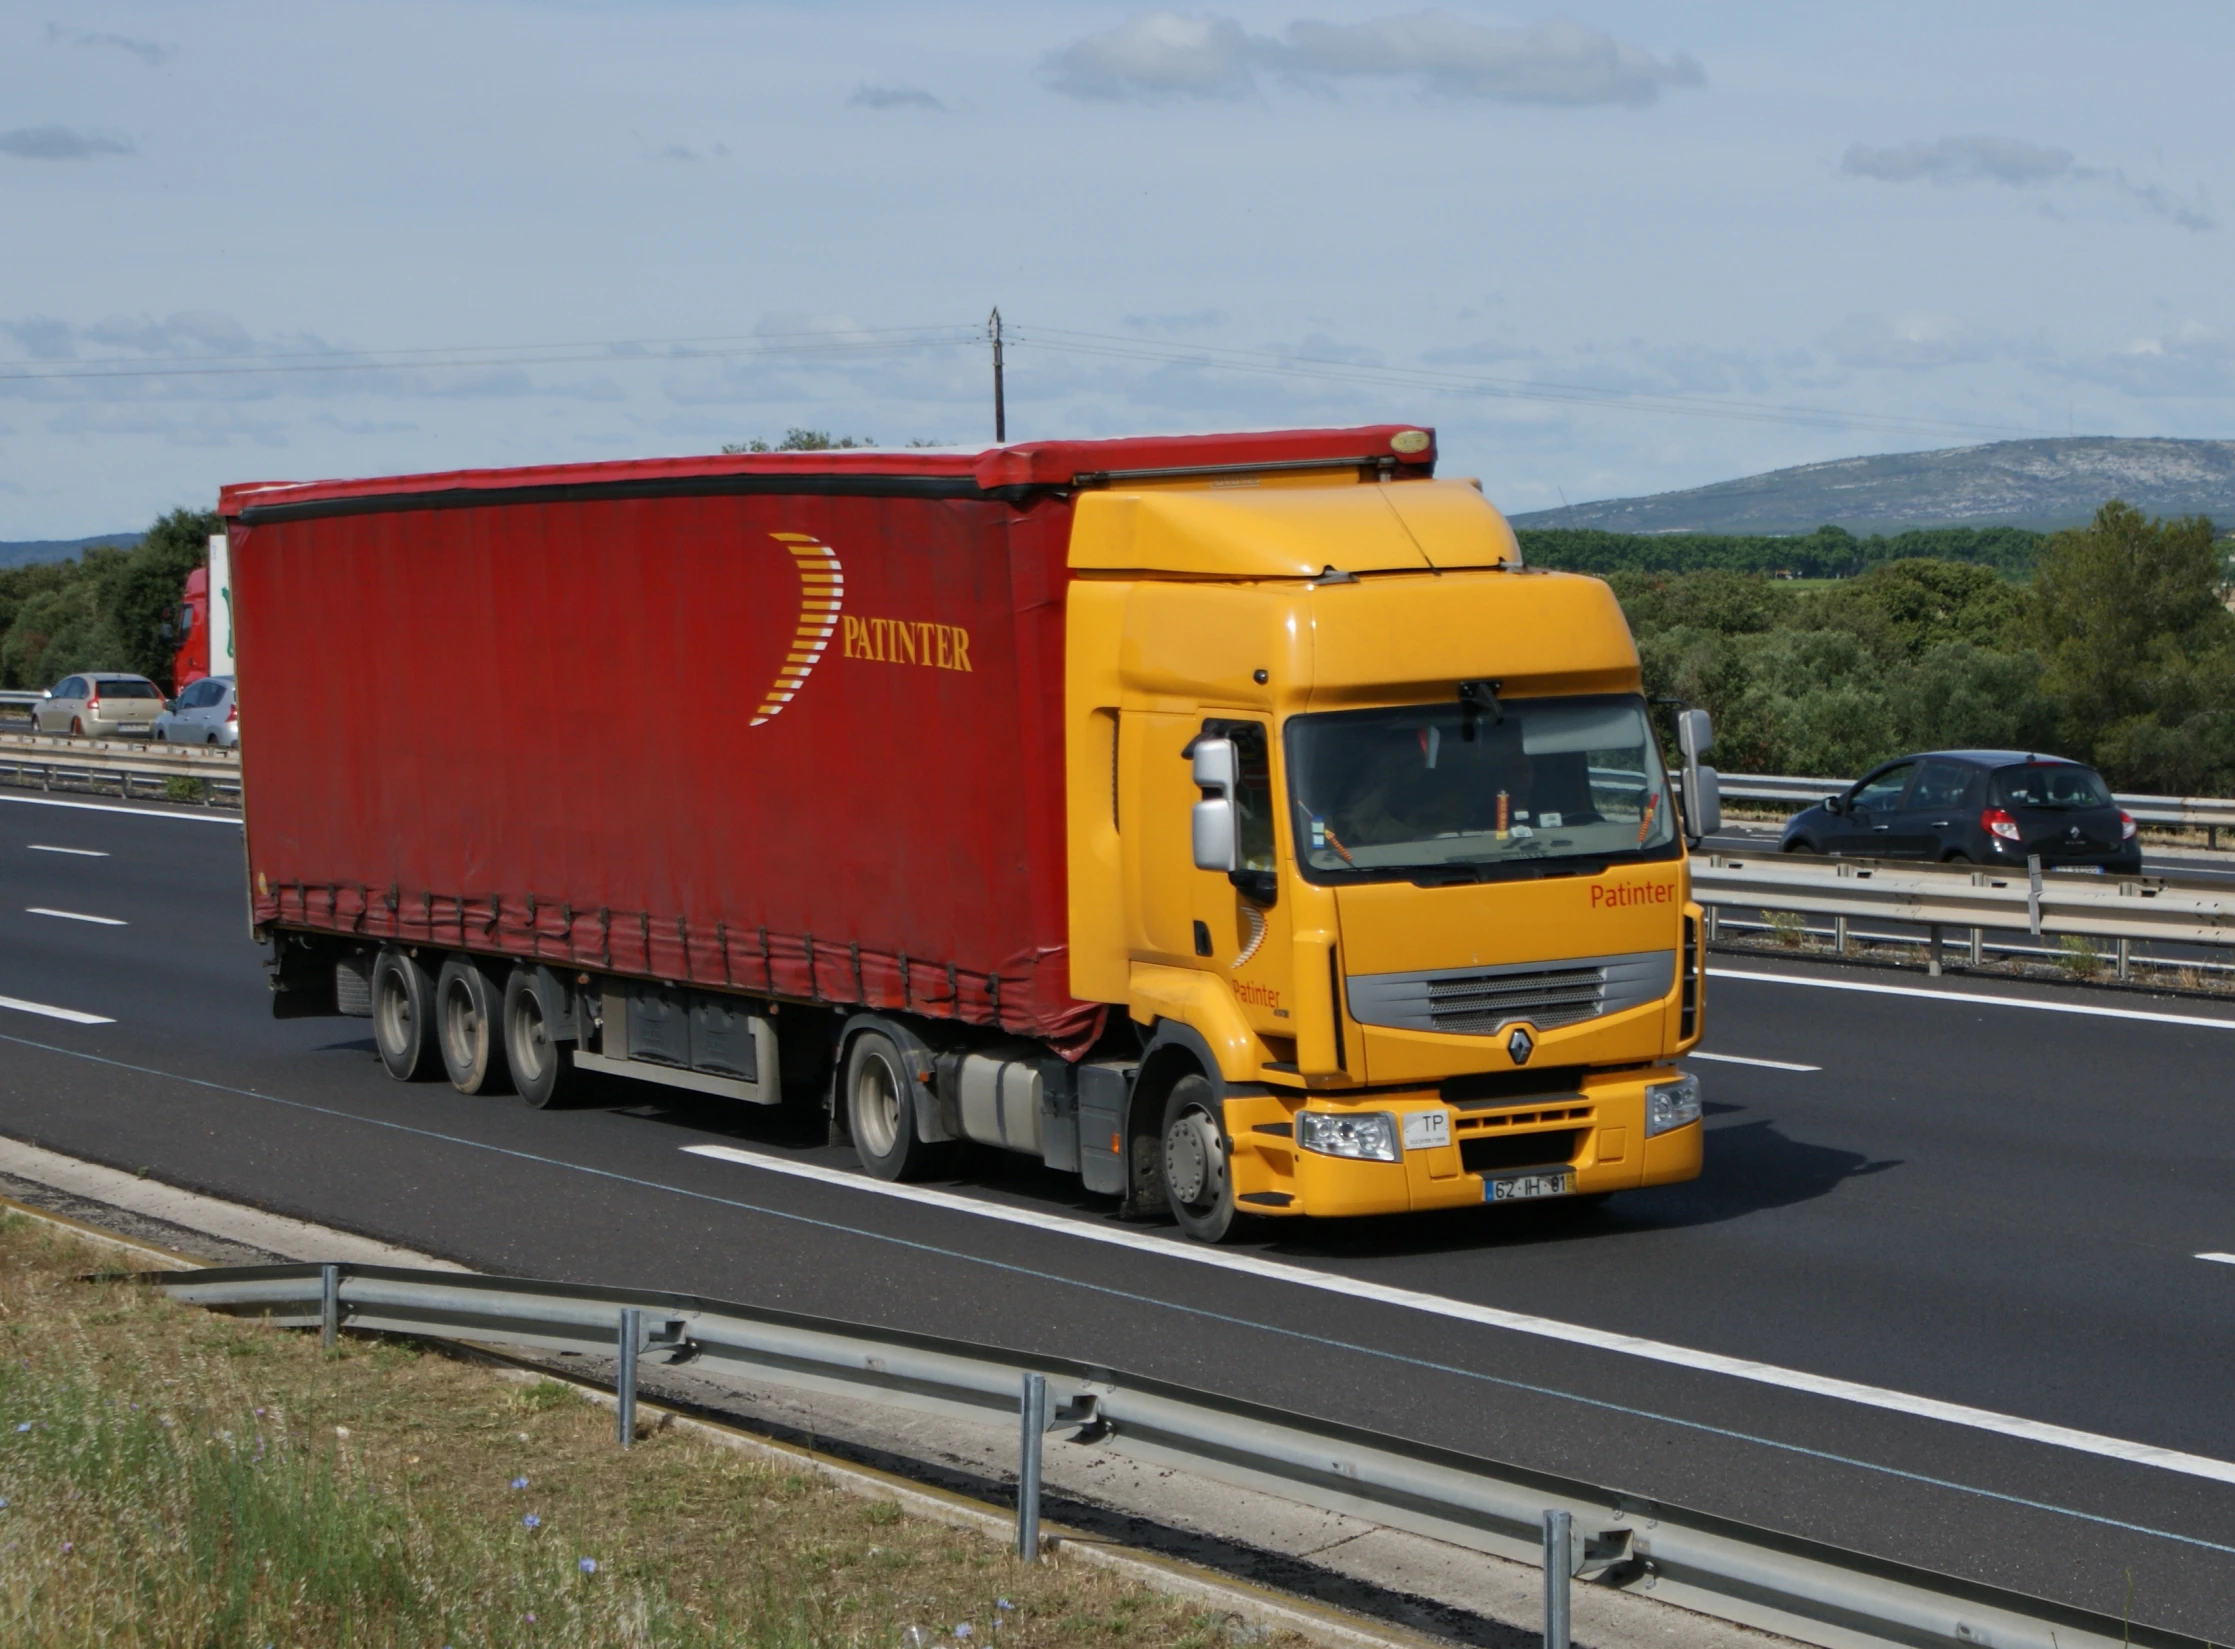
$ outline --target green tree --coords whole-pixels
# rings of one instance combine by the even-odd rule
[[[740,443],[725,444],[721,450],[725,455],[777,452],[796,452],[869,448],[877,445],[873,438],[849,436],[834,438],[829,432],[794,426],[788,429],[781,440],[773,444],[758,439]]]
[[[2229,732],[2220,725],[2235,709],[2235,617],[2226,609],[2226,571],[2207,518],[2152,519],[2119,500],[2105,504],[2088,527],[2053,536],[2037,563],[2031,601],[2032,630],[2044,663],[2044,687],[2060,701],[2067,752],[2094,758],[2117,785],[2185,789],[2225,765]]]

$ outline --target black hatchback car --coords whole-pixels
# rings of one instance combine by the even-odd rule
[[[1784,852],[1953,861],[2023,868],[2029,855],[2039,854],[2044,867],[2085,868],[2112,874],[2139,874],[2142,859],[2134,820],[2120,809],[2094,769],[2065,759],[2021,752],[1966,750],[1908,755],[1879,766],[1851,787],[1788,819],[1780,845]]]

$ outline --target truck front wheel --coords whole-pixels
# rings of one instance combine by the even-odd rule
[[[1175,1084],[1166,1104],[1161,1140],[1162,1174],[1168,1206],[1182,1231],[1194,1240],[1210,1243],[1222,1242],[1235,1231],[1236,1217],[1226,1138],[1218,1117],[1219,1101],[1211,1083],[1201,1075],[1188,1075]]]
[[[865,1031],[855,1037],[849,1049],[843,1080],[849,1130],[859,1158],[874,1176],[891,1182],[911,1178],[925,1170],[930,1153],[915,1128],[912,1072],[893,1040],[879,1031]]]
[[[571,1094],[575,1073],[572,1058],[566,1047],[552,1038],[533,969],[516,966],[507,979],[502,1006],[505,1054],[519,1096],[531,1107],[548,1108],[563,1104]]]
[[[453,1087],[466,1094],[501,1093],[509,1087],[509,1072],[499,1032],[501,1002],[486,974],[469,958],[454,955],[444,962],[436,984],[437,1041]]]
[[[372,1017],[376,1049],[386,1071],[398,1081],[415,1081],[433,1075],[437,1053],[435,1043],[434,982],[424,968],[406,952],[385,947],[376,958],[371,979]]]

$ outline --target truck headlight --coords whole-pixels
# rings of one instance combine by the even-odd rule
[[[1646,1133],[1649,1138],[1698,1121],[1703,1113],[1697,1078],[1686,1073],[1675,1081],[1648,1085],[1646,1092]]]
[[[1301,1149],[1337,1157],[1394,1162],[1400,1157],[1393,1117],[1386,1113],[1342,1114],[1307,1110],[1296,1113],[1296,1142]]]

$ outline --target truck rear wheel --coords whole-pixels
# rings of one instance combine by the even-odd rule
[[[532,969],[517,965],[508,977],[502,1003],[505,1054],[518,1095],[533,1108],[549,1108],[566,1103],[575,1085],[575,1071],[570,1050],[552,1038]]]
[[[1188,1075],[1176,1083],[1166,1103],[1161,1141],[1162,1174],[1168,1207],[1184,1233],[1194,1240],[1216,1244],[1234,1233],[1237,1221],[1229,1163],[1229,1146],[1218,1114],[1220,1107],[1213,1085],[1202,1075]]]
[[[914,1076],[893,1039],[878,1031],[865,1031],[855,1037],[849,1049],[843,1080],[847,1122],[857,1154],[873,1176],[893,1182],[913,1177],[926,1170],[932,1151],[918,1138],[914,1110]]]
[[[422,1080],[433,1075],[438,1054],[435,1044],[434,982],[425,969],[405,951],[385,946],[376,958],[370,984],[374,1038],[378,1055],[389,1075],[400,1081]]]
[[[435,997],[438,1044],[452,1085],[466,1094],[502,1093],[511,1085],[499,1028],[501,1001],[486,974],[469,958],[454,955],[445,961],[438,976]]]

